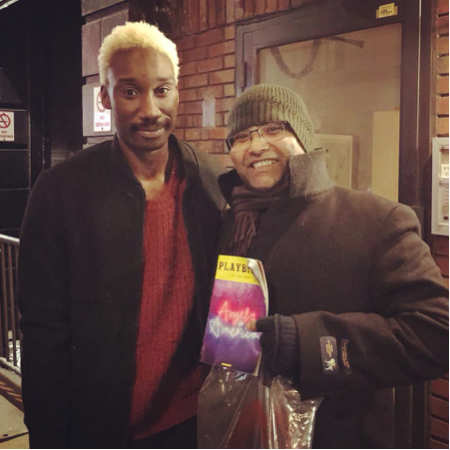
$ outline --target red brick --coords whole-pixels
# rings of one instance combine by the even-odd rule
[[[442,97],[437,99],[437,114],[440,115],[449,115],[449,97]]]
[[[438,136],[448,136],[449,134],[449,118],[447,117],[440,117],[438,118],[437,119],[437,123],[436,132]]]
[[[235,66],[235,55],[233,54],[229,55],[226,55],[224,58],[224,68],[234,68]]]
[[[190,141],[195,140],[200,140],[209,139],[209,132],[207,129],[199,128],[189,128],[185,130],[185,139]]]
[[[197,36],[197,47],[201,47],[220,42],[224,40],[224,32],[223,28],[217,28],[205,32],[200,35]]]
[[[179,103],[177,110],[177,114],[179,115],[183,115],[184,113],[184,105],[183,103]]]
[[[196,75],[192,75],[184,78],[184,84],[185,88],[197,87],[204,86],[208,84],[208,75],[206,74],[200,74]]]
[[[224,154],[227,150],[226,144],[225,140],[212,140],[214,147],[213,153],[218,154]]]
[[[185,114],[189,115],[190,114],[200,114],[203,112],[202,103],[201,101],[196,101],[194,102],[188,102],[184,104],[185,106]]]
[[[197,61],[192,61],[194,62],[185,63],[181,65],[180,70],[180,76],[183,76],[195,74],[197,73],[197,65],[198,65]]]
[[[236,21],[241,19],[244,17],[244,13],[243,0],[235,0],[234,4],[235,4],[234,12],[235,14],[235,19]]]
[[[437,11],[439,15],[444,14],[449,12],[449,4],[448,0],[438,0],[437,7]]]
[[[432,450],[448,450],[448,444],[446,444],[443,442],[435,441],[434,439],[430,439],[430,440],[428,443],[428,448]]]
[[[192,10],[191,19],[192,31],[194,35],[200,31],[199,5],[199,0],[195,0],[197,1],[191,1],[191,12]]]
[[[234,69],[229,69],[220,71],[210,73],[210,83],[211,85],[216,84],[218,84],[234,82],[235,77],[235,73]]]
[[[289,0],[278,0],[278,10],[282,10],[289,9]]]
[[[449,40],[448,36],[442,36],[437,39],[437,53],[438,55],[442,55],[447,54],[448,56],[449,50]]]
[[[178,89],[183,89],[185,84],[185,80],[182,78],[181,77],[178,81]]]
[[[226,0],[226,22],[228,23],[232,23],[235,21],[235,17],[234,0]]]
[[[217,19],[217,26],[224,25],[226,21],[226,0],[215,0],[216,11]]]
[[[192,114],[193,115],[189,115],[185,116],[185,127],[187,128],[198,127],[201,125],[202,121],[202,115],[198,115]]]
[[[209,28],[215,28],[217,25],[216,15],[215,6],[215,0],[208,0],[208,18]]]
[[[256,2],[256,6],[255,11],[256,15],[260,15],[265,13],[266,6],[264,0],[262,0]]]
[[[449,94],[449,77],[447,76],[438,76],[437,80],[437,84],[436,88],[437,94]]]
[[[444,256],[449,257],[449,238],[443,236],[435,235],[432,237],[431,250],[433,257],[436,255]]]
[[[197,91],[194,87],[194,89],[182,90],[179,91],[179,96],[180,102],[184,102],[197,100]]]
[[[225,28],[225,40],[235,39],[236,29],[235,25],[233,25]]]
[[[254,1],[252,0],[245,0],[245,11],[244,15],[246,18],[251,17],[254,15],[254,7],[255,9]]]
[[[224,64],[223,57],[215,57],[217,58],[213,58],[205,60],[200,61],[198,65],[198,71],[199,73],[219,70],[223,68]]]
[[[199,17],[200,21],[199,26],[201,31],[208,29],[208,13],[207,0],[199,0]]]
[[[183,140],[185,140],[185,130],[183,129],[175,129],[175,135],[176,135],[178,139]]]
[[[438,58],[437,69],[438,74],[448,74],[449,72],[449,56],[443,56]]]
[[[430,411],[432,415],[447,419],[448,422],[449,416],[449,403],[444,400],[435,397],[431,397],[430,400]]]
[[[216,102],[216,111],[219,112],[224,111],[230,111],[235,101],[235,99],[233,98],[224,98],[222,99],[218,99]]]
[[[195,48],[196,44],[195,36],[186,36],[181,39],[177,40],[176,43],[178,51],[182,51],[190,49]]]
[[[221,55],[235,53],[235,40],[229,40],[231,41],[227,41],[212,45],[209,48],[209,57],[213,57]]]
[[[226,84],[228,85],[224,85],[224,96],[227,97],[235,97],[236,95],[235,87],[234,84]]]
[[[434,259],[441,272],[441,276],[449,278],[449,258],[447,257],[436,256]]]
[[[196,145],[199,149],[208,153],[213,153],[214,147],[213,141],[199,141],[201,142],[197,142]]]
[[[184,35],[191,35],[192,33],[192,25],[191,21],[192,13],[192,5],[190,0],[180,0],[180,7],[182,7],[181,23],[180,24]]]
[[[183,52],[182,59],[182,63],[187,63],[193,61],[195,61],[207,58],[208,54],[208,48],[206,47],[200,47],[202,48],[197,48],[189,50]]]
[[[449,397],[449,381],[441,378],[439,379],[431,380],[430,387],[432,393],[440,396],[441,397],[448,399]]]
[[[228,134],[228,130],[226,127],[223,127],[219,128],[213,128],[209,130],[209,135],[210,139],[216,139],[225,140]]]
[[[438,35],[449,34],[449,17],[448,15],[446,16],[438,17],[437,21],[436,22],[436,32]]]
[[[269,13],[277,10],[277,0],[266,0],[266,12]]]
[[[224,121],[225,125],[227,125],[229,120],[229,114],[230,114],[229,112],[225,112],[224,115]]]
[[[224,114],[221,112],[217,113],[216,112],[215,118],[215,122],[216,126],[223,126],[225,125],[224,120]]]
[[[445,421],[440,420],[436,418],[432,417],[430,421],[430,431],[431,435],[438,437],[442,440],[447,441],[448,443],[449,437],[449,424]]]
[[[205,88],[201,88],[197,90],[197,94],[199,99],[204,99],[206,94],[208,94],[208,93],[217,99],[219,98],[223,98],[223,85],[215,85],[213,86],[209,86]]]
[[[177,117],[176,124],[176,128],[184,128],[186,125],[186,116],[182,115],[181,116],[179,112],[179,115]]]

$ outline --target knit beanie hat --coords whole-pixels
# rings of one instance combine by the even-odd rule
[[[313,126],[305,105],[300,96],[290,89],[285,87],[269,84],[260,84],[254,86],[247,90],[237,99],[230,112],[228,123],[229,132],[228,137],[235,135],[238,132],[253,126],[278,121],[287,121],[299,140],[306,152],[310,152],[314,149],[313,145],[314,135]]]

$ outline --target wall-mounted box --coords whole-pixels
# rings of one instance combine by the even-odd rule
[[[432,150],[432,212],[431,216],[432,234],[449,236],[449,138],[434,138]]]

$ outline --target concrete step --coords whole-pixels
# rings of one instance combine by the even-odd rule
[[[21,382],[20,376],[10,370],[6,369],[0,367],[0,448],[6,448],[25,449],[29,448],[28,441],[28,432],[23,420],[23,407],[20,388]]]

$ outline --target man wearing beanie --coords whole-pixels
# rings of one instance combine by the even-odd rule
[[[102,105],[112,111],[117,132],[113,139],[91,147],[41,174],[33,189],[21,231],[19,275],[19,302],[22,314],[23,348],[22,372],[25,422],[29,430],[31,448],[197,448],[196,414],[198,393],[206,375],[199,358],[208,309],[223,199],[216,180],[224,170],[215,158],[177,139],[173,133],[177,115],[179,65],[176,46],[156,27],[143,22],[129,22],[116,28],[104,39],[99,56]]]
[[[226,214],[220,245],[220,253],[260,259],[265,268],[269,289],[269,317],[257,320],[255,330],[262,332],[263,369],[272,376],[283,375],[294,380],[303,399],[324,397],[317,415],[313,444],[317,448],[395,448],[394,394],[392,388],[439,377],[448,373],[448,292],[426,244],[421,240],[418,220],[410,208],[367,193],[336,187],[328,176],[323,151],[313,149],[313,126],[303,101],[290,89],[273,85],[255,85],[238,98],[230,114],[228,144],[235,170],[219,177],[220,188],[231,207]]]

